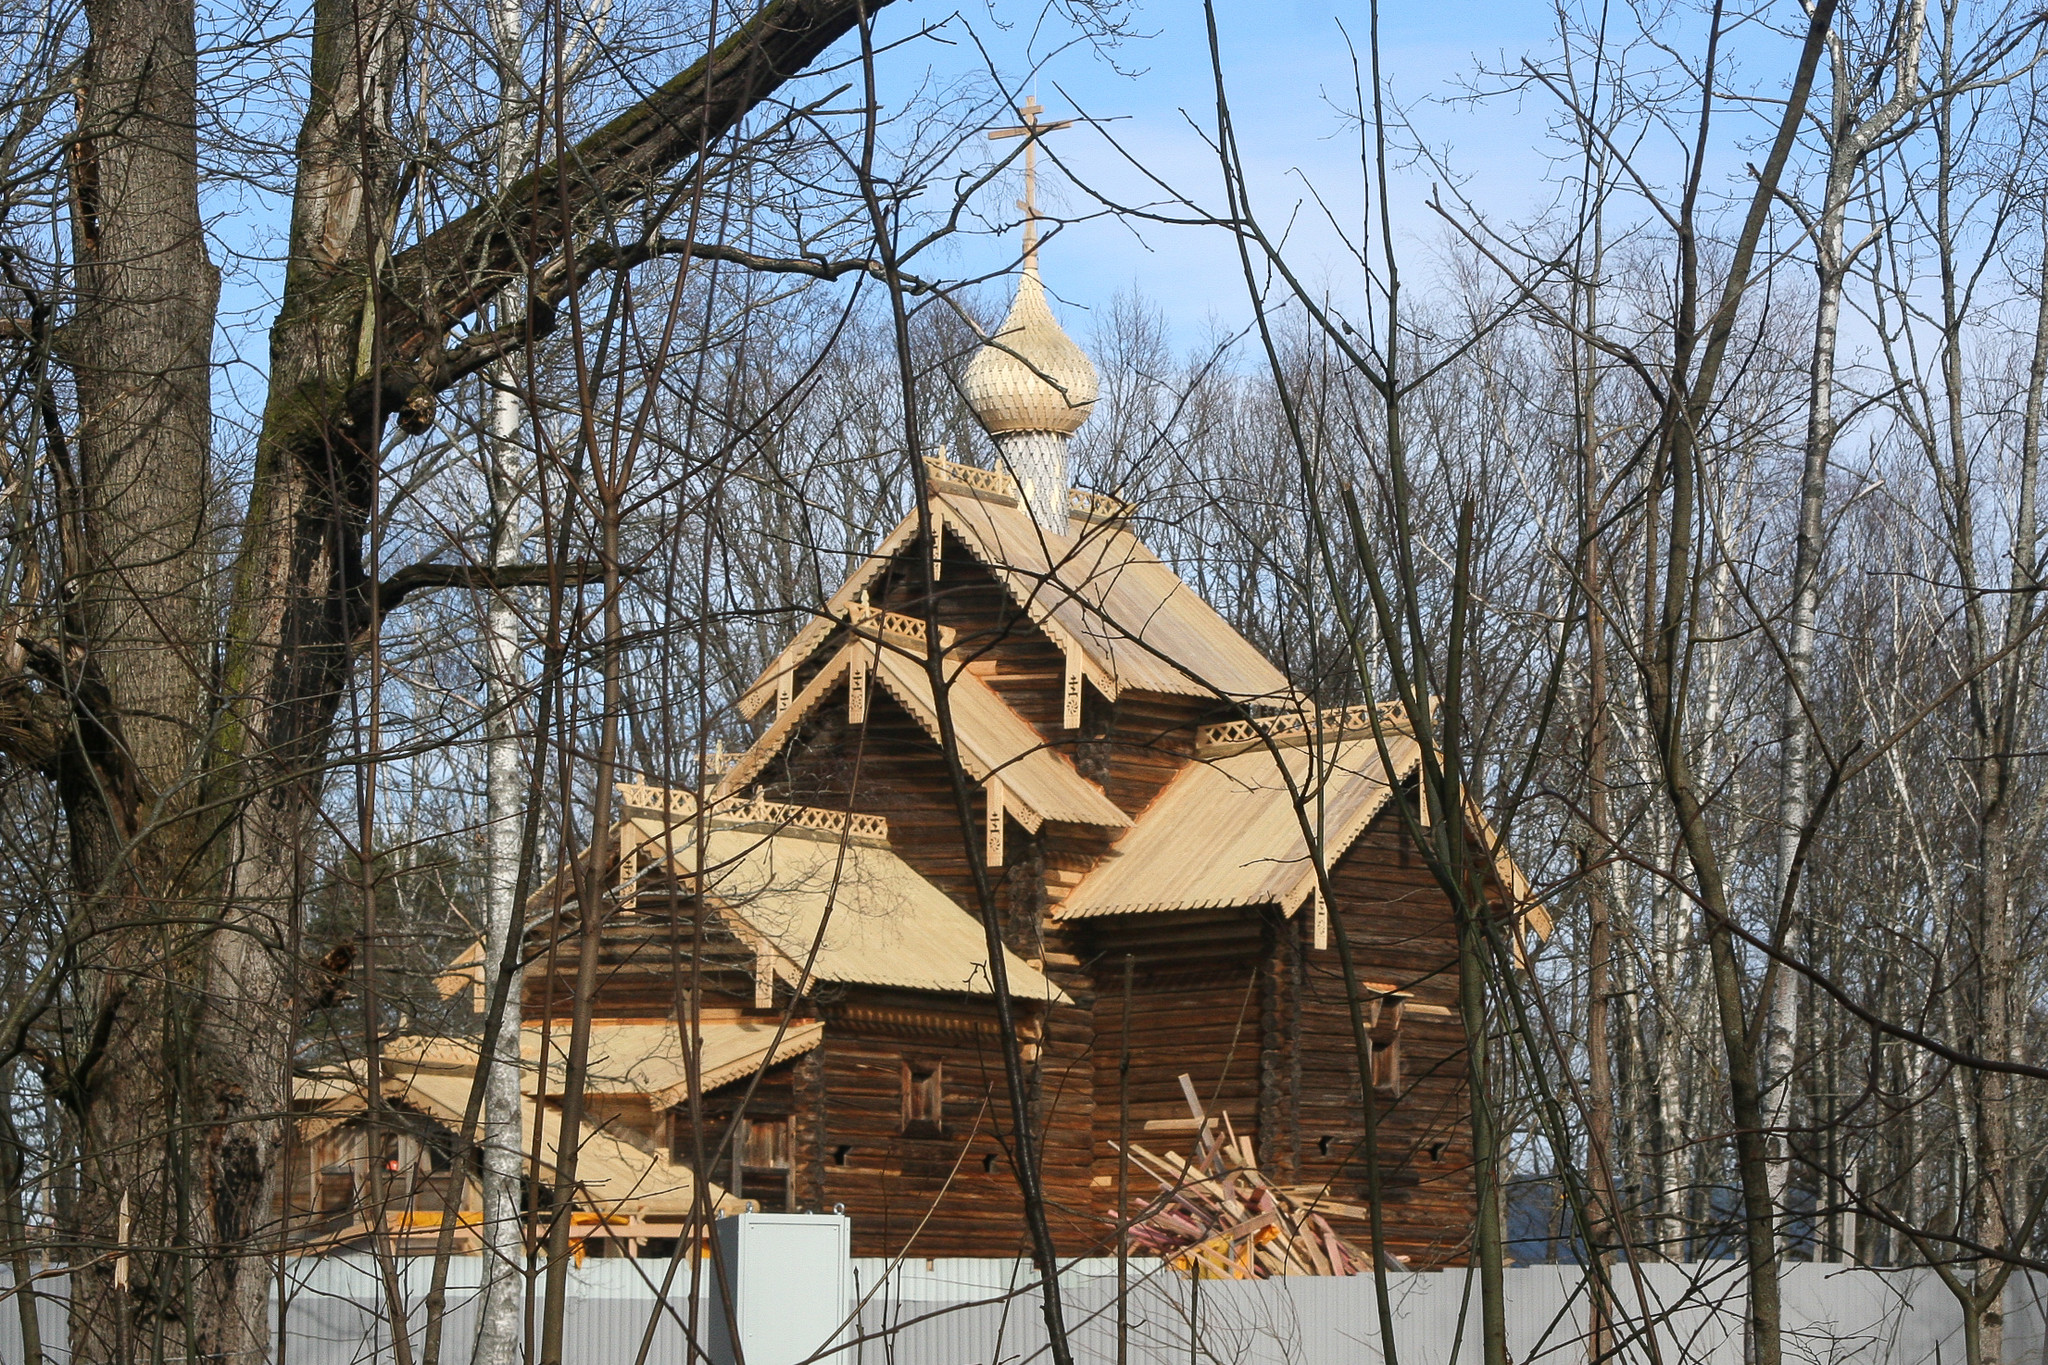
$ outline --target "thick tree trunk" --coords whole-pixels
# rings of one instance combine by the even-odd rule
[[[68,343],[78,398],[76,487],[64,548],[73,601],[47,659],[71,705],[72,727],[56,769],[69,827],[80,914],[92,932],[80,954],[80,999],[91,1014],[63,1079],[66,1100],[79,1112],[83,1167],[70,1233],[80,1244],[72,1298],[72,1352],[85,1365],[131,1358],[160,1344],[165,1354],[228,1354],[247,1348],[246,1318],[263,1307],[241,1265],[211,1253],[249,1238],[264,1218],[270,1148],[234,1121],[251,1108],[274,1108],[277,1047],[237,1067],[231,1051],[249,1040],[219,1026],[204,992],[234,986],[211,973],[203,938],[170,921],[215,915],[190,823],[210,655],[210,351],[217,284],[199,219],[195,34],[191,8],[180,0],[94,0],[72,165],[77,297]]]
[[[61,751],[47,758],[66,808],[82,913],[93,930],[81,952],[82,1041],[56,1081],[80,1117],[84,1158],[71,1220],[77,1259],[71,1343],[81,1365],[149,1358],[260,1361],[268,1347],[268,1278],[296,1011],[289,962],[332,724],[358,642],[374,622],[363,548],[385,416],[421,430],[436,390],[456,377],[431,361],[441,328],[517,279],[507,260],[544,260],[594,205],[622,203],[718,135],[879,5],[840,0],[773,0],[705,59],[623,115],[545,174],[387,265],[397,154],[385,117],[403,58],[408,0],[317,0],[283,303],[272,330],[270,385],[236,565],[216,592],[209,507],[210,355],[217,289],[199,217],[195,25],[191,0],[90,0],[91,45],[74,160],[78,298],[65,343],[81,406],[63,548],[71,602],[62,637],[39,650],[37,664],[71,709],[68,738],[42,714],[9,717],[11,746],[34,721]]]

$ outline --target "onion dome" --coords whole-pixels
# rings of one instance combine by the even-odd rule
[[[1036,269],[1026,269],[1010,311],[992,339],[971,359],[962,376],[962,391],[980,422],[992,436],[1028,432],[1070,436],[1085,422],[1099,393],[1095,369],[1081,348],[1062,330],[1050,310]]]

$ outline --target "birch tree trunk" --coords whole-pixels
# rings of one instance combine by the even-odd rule
[[[485,1280],[473,1354],[476,1365],[510,1365],[521,1358],[523,1265],[526,1252],[519,1197],[525,1170],[520,1102],[521,992],[516,983],[499,998],[494,990],[487,994],[497,1013],[493,1055],[482,1060],[486,1071],[481,1127],[481,1206]],[[489,983],[521,938],[523,912],[517,903],[526,785],[522,778],[518,715],[523,677],[518,611],[508,588],[494,588],[487,605],[484,635],[489,683],[486,763],[487,893],[483,979]],[[507,360],[492,369],[487,397],[486,459],[491,501],[490,565],[499,570],[518,562],[523,534],[518,475],[521,410],[515,365]],[[532,151],[523,68],[524,16],[519,0],[500,0],[492,12],[500,81],[497,187],[504,188],[516,179]],[[514,321],[500,304],[500,323]]]
[[[1828,152],[1821,207],[1812,227],[1817,285],[1814,337],[1809,369],[1808,419],[1799,494],[1791,600],[1785,646],[1786,678],[1781,712],[1782,742],[1774,883],[1786,954],[1798,954],[1804,931],[1793,881],[1810,800],[1813,740],[1809,713],[1825,531],[1823,517],[1829,461],[1837,431],[1834,406],[1841,306],[1853,255],[1846,241],[1846,225],[1853,189],[1872,150],[1922,102],[1918,76],[1920,42],[1925,23],[1925,0],[1906,0],[1895,24],[1894,91],[1884,104],[1865,117],[1859,103],[1869,74],[1854,63],[1847,34],[1830,33],[1831,99],[1826,126]],[[1771,1129],[1768,1186],[1781,1218],[1789,1220],[1790,1147],[1789,1133],[1798,1038],[1798,975],[1780,968],[1774,974],[1765,1033],[1766,1112]]]
[[[473,1354],[478,1365],[505,1365],[519,1359],[522,1332],[521,1295],[525,1249],[519,1197],[525,1169],[520,1103],[521,993],[516,981],[500,1000],[494,990],[487,995],[499,1013],[493,1055],[484,1062],[487,1069],[481,1121],[483,1249],[487,1275]],[[516,901],[527,785],[523,779],[518,720],[522,675],[518,613],[507,589],[492,592],[484,625],[488,680],[487,765],[487,893],[483,979],[489,983],[521,937],[522,911]],[[521,412],[510,374],[499,373],[489,396],[489,451],[493,522],[490,562],[500,569],[518,561],[521,532],[515,469]]]

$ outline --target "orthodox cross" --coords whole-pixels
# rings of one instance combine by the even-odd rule
[[[1036,207],[1036,150],[1038,141],[1044,134],[1070,127],[1075,121],[1070,119],[1040,124],[1038,116],[1044,111],[1033,96],[1017,107],[1022,126],[1000,128],[987,133],[991,141],[1021,136],[1027,139],[1025,146],[1024,197],[1016,205],[1025,212],[1025,229],[1023,265],[1026,273],[1035,276],[1038,272],[1037,248],[1038,240]]]

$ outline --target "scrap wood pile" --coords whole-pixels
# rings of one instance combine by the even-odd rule
[[[1343,1216],[1364,1217],[1366,1210],[1272,1184],[1259,1171],[1249,1140],[1237,1138],[1226,1113],[1205,1116],[1188,1077],[1181,1077],[1193,1118],[1150,1122],[1146,1128],[1190,1131],[1197,1135],[1193,1160],[1175,1153],[1160,1156],[1133,1142],[1128,1150],[1132,1162],[1158,1181],[1161,1190],[1128,1229],[1133,1251],[1157,1254],[1182,1273],[1201,1278],[1251,1279],[1287,1275],[1353,1276],[1371,1270],[1369,1253],[1334,1233],[1319,1209]]]

